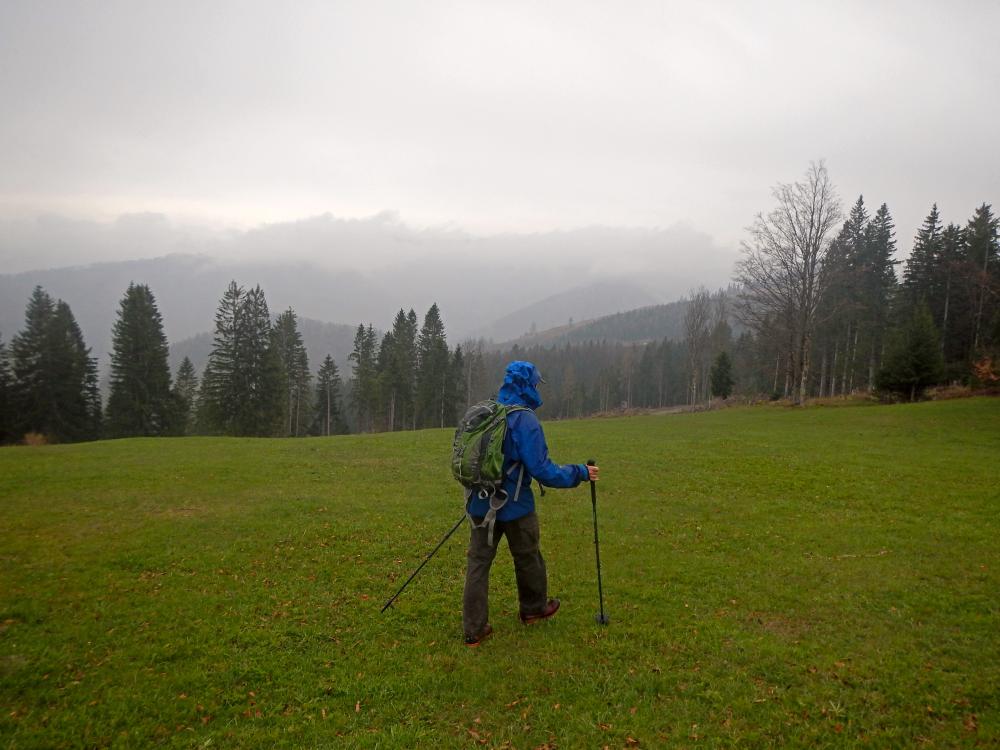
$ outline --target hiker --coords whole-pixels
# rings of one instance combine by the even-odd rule
[[[509,499],[498,511],[492,529],[481,525],[490,508],[490,500],[472,493],[467,511],[472,520],[463,603],[463,624],[466,646],[477,646],[494,631],[488,622],[488,596],[489,574],[500,538],[506,536],[514,564],[520,605],[520,620],[527,625],[555,616],[560,604],[559,600],[547,598],[547,578],[545,564],[539,548],[539,526],[531,484],[534,478],[541,485],[557,488],[572,488],[584,481],[597,481],[599,468],[582,464],[557,465],[550,460],[542,428],[534,411],[543,403],[536,387],[544,381],[536,367],[530,362],[514,361],[507,366],[504,380],[497,397],[499,404],[526,407],[509,412],[503,447],[504,491]]]

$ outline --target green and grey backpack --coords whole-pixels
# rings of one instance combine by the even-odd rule
[[[496,513],[508,502],[507,494],[502,488],[505,477],[503,470],[504,457],[503,444],[507,429],[507,416],[516,411],[530,411],[527,407],[518,405],[503,405],[492,399],[475,404],[467,411],[456,430],[453,444],[451,464],[453,477],[464,486],[466,507],[474,492],[481,499],[489,499],[490,508],[481,523],[477,524],[469,517],[474,528],[488,528],[488,544],[492,546]],[[513,502],[517,501],[523,479],[524,465],[518,462],[508,470],[508,475],[519,469]]]

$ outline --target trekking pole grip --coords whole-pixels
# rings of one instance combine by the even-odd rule
[[[594,480],[590,480],[590,485],[592,498],[592,502],[596,504],[596,485]],[[587,467],[596,466],[596,461],[592,458],[587,461]]]

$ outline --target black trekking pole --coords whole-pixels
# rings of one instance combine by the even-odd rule
[[[595,621],[601,625],[607,625],[610,621],[610,617],[604,612],[599,543],[596,504],[597,506],[596,486],[596,482],[591,479],[590,484],[593,513],[594,535],[599,594],[600,608],[600,612],[595,615]],[[593,458],[587,461],[587,466],[594,466],[597,464]]]
[[[410,576],[400,589],[388,600],[380,611],[382,614],[387,609],[409,584],[426,564],[438,551],[450,537],[466,519],[466,515],[464,514],[459,520],[430,553]]]

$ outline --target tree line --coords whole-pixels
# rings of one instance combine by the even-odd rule
[[[414,310],[398,311],[389,330],[380,333],[371,323],[357,325],[346,383],[330,354],[313,373],[292,308],[272,319],[263,290],[230,283],[217,307],[211,354],[200,377],[187,357],[171,375],[163,323],[150,287],[132,282],[121,299],[114,327],[107,403],[102,405],[96,364],[68,305],[36,287],[27,303],[24,328],[6,346],[0,338],[0,443],[35,439],[65,442],[110,437],[190,435],[303,436],[452,426],[469,405],[495,394],[506,363],[514,358],[535,361],[549,382],[543,391],[548,417],[569,418],[625,409],[702,404],[714,397],[788,398],[799,404],[808,399],[872,391],[915,400],[928,386],[945,383],[1000,384],[1000,246],[997,220],[990,204],[982,203],[964,224],[944,223],[935,203],[916,235],[901,274],[897,273],[895,226],[885,202],[872,214],[860,195],[845,215],[823,163],[811,165],[803,180],[774,188],[775,208],[755,217],[729,289],[712,292],[700,288],[683,301],[682,332],[643,342],[591,341],[500,348],[479,339],[449,347],[439,308],[433,304],[420,323]]]
[[[812,164],[803,181],[776,186],[774,210],[756,217],[736,271],[738,316],[750,334],[742,368],[746,391],[772,393],[801,403],[810,397],[831,397],[865,390],[916,398],[929,386],[945,383],[995,383],[1000,345],[1000,252],[998,248],[998,220],[988,203],[981,204],[963,226],[952,222],[944,227],[935,203],[916,235],[900,279],[897,273],[895,226],[885,202],[871,215],[861,195],[845,216],[824,164]]]

